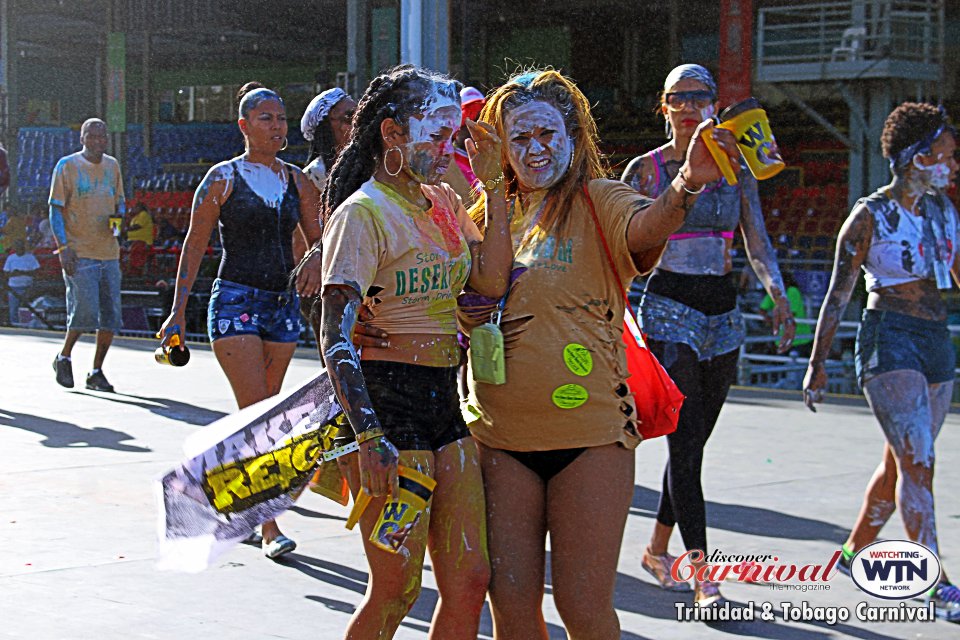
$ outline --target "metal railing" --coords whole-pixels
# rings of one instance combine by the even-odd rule
[[[758,70],[769,65],[836,62],[841,61],[890,59],[939,65],[942,61],[942,0],[887,1],[867,1],[857,2],[817,2],[761,8],[758,15],[757,48]]]

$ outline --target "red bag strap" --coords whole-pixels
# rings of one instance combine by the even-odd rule
[[[587,183],[583,183],[583,190],[588,206],[606,255],[609,264],[616,278],[618,285],[623,282],[616,266],[598,218],[592,199],[589,194]],[[621,290],[627,309],[630,309],[630,302],[625,290]]]

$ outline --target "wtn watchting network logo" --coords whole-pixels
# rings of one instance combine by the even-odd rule
[[[864,592],[877,597],[887,599],[910,599],[924,594],[937,584],[940,578],[941,568],[937,555],[924,545],[906,540],[893,540],[872,543],[859,551],[851,561],[851,576],[856,585]]]

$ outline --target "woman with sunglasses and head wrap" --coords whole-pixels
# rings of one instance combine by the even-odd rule
[[[669,453],[654,531],[642,558],[642,566],[655,577],[662,588],[675,591],[689,590],[689,584],[675,581],[670,574],[674,558],[667,551],[674,525],[678,526],[686,549],[707,552],[705,505],[701,481],[704,447],[713,430],[730,387],[736,377],[739,348],[745,337],[744,323],[737,307],[737,293],[730,252],[736,228],[740,228],[751,266],[775,304],[772,314],[774,335],[784,328],[778,351],[789,349],[796,328],[774,252],[766,232],[755,179],[748,171],[741,171],[736,187],[721,179],[706,185],[681,228],[671,235],[659,264],[647,282],[640,310],[642,328],[649,338],[649,346],[686,397],[676,432],[667,436]],[[672,70],[665,79],[660,108],[670,140],[658,149],[630,161],[621,179],[642,193],[654,198],[668,188],[684,161],[689,141],[700,123],[716,115],[717,86],[710,72],[700,65],[684,64]],[[695,601],[704,606],[722,601],[716,582],[698,581],[695,586]]]
[[[960,275],[957,249],[960,243],[957,211],[944,193],[958,172],[956,134],[942,109],[929,104],[906,102],[897,107],[886,120],[881,137],[883,156],[889,159],[893,179],[889,184],[857,202],[838,235],[832,279],[821,309],[803,391],[805,404],[812,410],[821,401],[828,382],[825,364],[834,335],[862,268],[869,297],[857,335],[855,362],[858,382],[886,437],[884,456],[869,483],[856,525],[843,547],[842,569],[848,571],[853,553],[873,541],[898,506],[909,538],[939,553],[933,496],[934,444],[950,407],[956,356],[947,325],[947,309],[942,295]],[[945,573],[928,597],[936,602],[936,615],[952,620],[960,620],[960,590],[948,582]]]
[[[189,227],[180,258],[172,311],[160,330],[164,346],[177,333],[183,346],[187,300],[214,227],[219,229],[223,253],[209,301],[207,328],[213,351],[232,388],[240,409],[278,393],[300,336],[299,293],[310,296],[319,291],[320,279],[316,270],[303,270],[296,281],[296,291],[288,288],[288,276],[293,267],[292,238],[296,232],[304,235],[308,245],[320,240],[319,195],[299,169],[283,162],[276,155],[285,147],[288,128],[284,104],[278,93],[251,82],[240,90],[238,125],[244,137],[246,150],[242,155],[211,167],[195,193]],[[296,543],[282,534],[274,520],[262,524],[263,552],[272,559],[294,550]]]
[[[705,121],[690,137],[690,146],[680,170],[655,201],[614,180],[609,180],[599,154],[597,132],[588,100],[572,81],[554,70],[535,70],[514,77],[491,94],[480,119],[493,125],[504,142],[503,168],[511,215],[511,236],[514,241],[513,281],[504,299],[461,296],[461,317],[466,330],[500,316],[504,342],[506,382],[500,385],[470,380],[471,431],[481,445],[492,575],[490,591],[495,638],[547,639],[542,610],[546,558],[545,539],[549,532],[553,599],[570,638],[619,639],[621,630],[614,606],[614,589],[623,531],[634,490],[635,448],[639,443],[635,400],[625,381],[628,375],[623,338],[624,291],[637,273],[648,271],[656,264],[668,236],[681,226],[703,185],[721,176],[700,135],[713,124]],[[736,157],[736,143],[729,131],[716,129],[716,137],[729,157]],[[475,360],[476,340],[472,340],[470,359]]]

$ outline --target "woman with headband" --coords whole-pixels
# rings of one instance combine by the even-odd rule
[[[716,423],[730,387],[735,380],[740,347],[745,337],[744,323],[737,305],[737,292],[730,251],[736,229],[741,229],[750,264],[775,304],[772,313],[774,336],[784,329],[778,351],[789,349],[796,328],[774,251],[765,229],[755,178],[747,171],[740,171],[739,184],[732,186],[722,179],[706,184],[682,227],[672,234],[657,268],[648,279],[640,310],[642,329],[648,335],[650,348],[686,397],[675,433],[667,435],[669,456],[664,473],[662,491],[654,529],[642,558],[642,566],[655,577],[662,588],[674,591],[690,590],[688,583],[675,581],[670,574],[675,558],[667,552],[674,525],[679,528],[686,550],[707,552],[705,505],[701,480],[704,449]],[[674,68],[665,79],[660,105],[670,140],[658,149],[630,161],[621,179],[645,195],[656,197],[670,186],[687,155],[687,147],[699,124],[717,114],[717,86],[710,72],[700,65],[687,64]],[[694,601],[704,606],[722,601],[717,583],[697,580]]]
[[[890,160],[892,182],[857,202],[838,234],[832,279],[821,309],[803,391],[805,405],[815,412],[815,403],[822,402],[828,381],[825,365],[833,338],[862,268],[869,297],[857,335],[855,362],[858,382],[886,438],[884,457],[868,484],[856,525],[842,548],[841,570],[849,572],[852,555],[874,539],[898,506],[909,539],[939,553],[933,494],[935,441],[950,407],[956,357],[947,324],[947,309],[942,296],[959,276],[958,249],[960,238],[957,211],[944,193],[958,172],[956,135],[943,110],[930,104],[906,102],[897,107],[887,118],[880,138],[883,155]],[[927,595],[936,604],[936,616],[960,621],[960,590],[949,582],[944,571],[939,584]]]
[[[623,338],[624,290],[638,273],[647,272],[656,264],[668,236],[680,227],[704,186],[721,176],[700,135],[713,124],[705,121],[690,136],[685,161],[655,202],[616,180],[606,180],[589,101],[571,80],[552,70],[536,70],[514,77],[491,94],[480,119],[493,125],[504,143],[503,168],[510,207],[514,257],[513,280],[504,299],[464,294],[460,302],[462,321],[467,329],[499,318],[504,338],[506,382],[498,385],[470,379],[471,431],[481,446],[492,575],[490,596],[495,638],[547,639],[542,609],[547,556],[545,539],[549,533],[552,596],[570,638],[620,639],[620,627],[613,600],[623,532],[634,491],[635,447],[641,442],[636,425],[636,402],[625,381],[628,375]],[[730,157],[736,157],[736,143],[730,131],[715,129],[715,138]]]
[[[293,265],[292,239],[295,232],[302,233],[308,246],[320,240],[318,193],[299,169],[276,158],[285,145],[288,128],[284,103],[272,89],[248,87],[240,96],[238,125],[245,139],[246,153],[211,168],[197,189],[193,203],[190,225],[182,249],[171,312],[160,330],[164,346],[177,333],[183,346],[187,301],[213,228],[218,226],[223,250],[218,274],[213,283],[208,310],[208,334],[215,355],[232,388],[240,409],[278,393],[300,335],[299,293],[312,296],[319,291],[320,281],[316,270],[304,269],[296,281],[296,291],[288,290],[288,278]],[[272,560],[293,550],[297,543],[282,534],[274,520],[261,525],[263,551]]]

